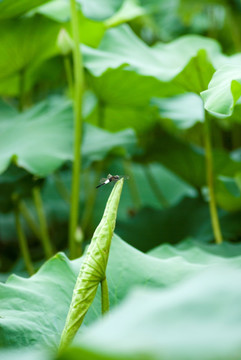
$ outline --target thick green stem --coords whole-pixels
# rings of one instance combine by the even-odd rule
[[[134,175],[132,171],[131,164],[130,160],[124,160],[124,163],[123,163],[125,174],[129,176],[128,184],[130,191],[132,200],[134,205],[136,209],[139,209],[141,206],[141,200],[136,183],[134,177]]]
[[[66,76],[67,81],[69,89],[69,94],[72,99],[73,96],[73,82],[72,69],[71,62],[69,56],[70,55],[65,55],[64,58],[64,64]]]
[[[34,187],[32,192],[33,194],[33,198],[39,220],[40,228],[41,239],[46,258],[52,257],[53,253],[53,252],[48,232],[47,222],[45,216],[43,205],[41,197],[39,188],[38,187]]]
[[[108,286],[106,276],[101,282],[101,298],[102,310],[102,314],[104,314],[109,311],[109,297]]]
[[[70,258],[74,258],[76,253],[76,245],[75,238],[78,221],[79,209],[79,194],[80,180],[81,160],[81,156],[80,149],[81,151],[82,128],[82,105],[83,85],[84,79],[83,68],[82,55],[80,51],[79,31],[78,16],[75,0],[70,0],[71,6],[71,19],[74,42],[74,47],[73,51],[74,59],[74,131],[74,159],[72,173],[71,205],[70,213],[69,236],[69,242]]]
[[[162,207],[166,208],[169,207],[168,201],[167,200],[160,189],[151,171],[150,165],[146,165],[145,170],[146,175],[151,188],[156,197],[156,198],[162,206]]]
[[[41,237],[39,229],[37,225],[31,215],[26,205],[22,199],[20,202],[19,200],[19,210],[25,220],[35,236],[40,239],[41,239]]]
[[[206,165],[207,183],[209,191],[209,204],[212,226],[216,243],[218,244],[222,243],[222,235],[219,222],[215,198],[214,184],[213,173],[213,163],[212,156],[211,139],[210,130],[209,119],[207,111],[205,109],[205,118],[204,127],[205,143]]]
[[[24,262],[29,275],[33,275],[34,273],[34,268],[32,263],[28,246],[26,238],[23,230],[21,224],[20,220],[20,216],[18,207],[17,205],[14,212],[15,216],[15,221],[17,234],[19,241],[20,249],[23,256]]]

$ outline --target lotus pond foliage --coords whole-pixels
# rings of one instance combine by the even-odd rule
[[[80,359],[107,360],[213,360],[240,359],[241,329],[241,116],[240,100],[241,96],[241,9],[239,1],[139,0],[47,0],[25,1],[0,0],[0,276],[0,359],[76,360]],[[114,183],[96,188],[100,180],[109,174],[127,175]]]

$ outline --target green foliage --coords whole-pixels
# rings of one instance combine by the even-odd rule
[[[10,113],[0,123],[1,132],[0,159],[0,172],[4,172],[12,161],[17,165],[25,169],[32,174],[42,177],[47,175],[59,168],[65,161],[73,159],[72,149],[73,145],[73,134],[72,107],[70,101],[60,98],[54,98],[38,104],[29,110],[21,114],[14,116]],[[131,129],[123,131],[118,134],[113,134],[86,124],[84,131],[82,151],[84,166],[89,166],[92,162],[103,159],[108,155],[111,150],[118,151],[123,154],[134,151],[136,140],[134,132]],[[96,141],[97,137],[102,144],[102,149],[100,152]]]
[[[161,359],[211,359],[224,359],[229,358],[238,359],[240,347],[240,322],[236,320],[240,318],[240,308],[237,302],[241,295],[237,285],[240,281],[241,273],[230,266],[221,268],[211,269],[169,288],[163,289],[143,289],[135,290],[117,310],[113,311],[112,316],[94,325],[81,336],[78,341],[79,347],[69,351],[60,359],[75,359],[82,356],[95,359]]]
[[[213,238],[212,228],[207,204],[201,200],[196,198],[184,198],[175,206],[162,210],[155,209],[148,207],[144,208],[132,219],[121,219],[117,225],[118,234],[131,244],[143,251],[147,251],[161,243],[176,243],[190,236],[202,242],[210,242]],[[240,236],[240,211],[232,215],[220,210],[219,215],[222,226],[222,231],[225,239],[234,239]],[[152,235],[150,238],[149,224],[152,223]]]
[[[217,255],[211,255],[214,251],[210,245],[200,250],[194,242],[183,243],[184,250],[165,245],[147,255],[138,251],[115,236],[112,242],[107,271],[109,283],[111,307],[116,308],[107,319],[103,319],[98,325],[93,324],[89,329],[83,328],[78,336],[82,349],[77,350],[80,355],[90,345],[94,351],[119,353],[121,343],[126,357],[131,350],[136,357],[144,349],[139,347],[140,343],[138,339],[143,338],[141,344],[145,345],[147,355],[151,356],[153,351],[163,349],[172,355],[172,351],[181,351],[180,356],[190,357],[199,342],[197,337],[195,347],[181,346],[196,334],[192,326],[202,325],[203,330],[199,335],[209,346],[206,354],[201,353],[208,358],[215,355],[222,360],[221,353],[226,352],[230,356],[235,354],[235,348],[240,341],[238,328],[234,327],[235,316],[239,316],[239,289],[238,285],[240,274],[240,247],[225,244],[215,250]],[[41,345],[54,348],[58,345],[70,302],[72,292],[83,258],[71,262],[62,254],[58,254],[50,260],[30,279],[11,276],[6,284],[1,285],[1,346],[14,347],[30,345],[37,347]],[[100,314],[100,291],[97,296],[84,321],[85,326],[93,323]],[[132,294],[118,310],[117,306],[135,284],[143,287],[136,295]],[[216,339],[227,336],[232,343],[224,341],[220,350],[220,341],[214,342],[214,328]],[[176,325],[188,326],[188,333],[184,332],[180,341],[180,333]],[[234,257],[222,258],[221,251],[228,255],[237,255]],[[155,334],[154,341],[158,347],[149,339]],[[131,329],[132,336],[128,335],[127,328]],[[112,321],[120,325],[113,327]],[[236,331],[237,337],[231,335]],[[233,309],[232,314],[227,310]],[[207,315],[204,322],[203,315]],[[36,311],[39,315],[36,320]]]
[[[79,3],[83,12],[86,17],[97,20],[103,20],[110,17],[116,12],[119,10],[123,2],[123,0],[105,0],[101,3],[97,0],[93,0],[91,4],[88,0],[77,0],[77,3]]]
[[[174,126],[173,125],[179,129],[187,129],[192,127],[198,122],[204,122],[204,112],[202,104],[200,97],[196,95],[191,93],[186,94],[168,98],[152,98],[152,104],[158,107],[159,113],[161,118],[170,120],[170,126]]]
[[[0,26],[1,38],[0,51],[2,55],[0,61],[0,78],[4,78],[18,72],[29,70],[44,60],[57,54],[58,52],[56,44],[56,39],[59,29],[59,25],[43,17],[37,16],[34,17],[14,19],[6,21],[1,21]]]
[[[0,4],[0,19],[6,19],[19,16],[32,9],[43,4],[48,2],[50,0],[35,0],[34,2],[30,0],[24,0],[20,2],[18,2],[11,0],[2,0]]]
[[[0,206],[1,212],[5,213],[11,211],[14,206],[14,200],[26,199],[31,196],[31,190],[33,186],[40,185],[42,181],[36,180],[32,175],[25,171],[19,168],[10,165],[9,169],[0,177],[1,190],[2,188],[0,199]]]
[[[209,2],[142,0],[24,0],[20,1],[0,0],[0,259],[0,358],[4,360],[26,359],[53,360],[97,359],[122,360],[126,359],[185,360],[189,359],[216,360],[240,358],[240,330],[241,230],[241,181],[240,62],[241,38],[239,26],[241,18],[239,2]],[[122,190],[123,180],[118,181],[111,193],[111,183],[96,189],[101,178],[109,174],[130,176]],[[44,260],[56,253],[49,261]]]
[[[240,97],[241,93],[241,85],[240,60],[240,56],[234,57],[234,62],[230,64],[220,67],[214,75],[209,85],[208,89],[201,94],[204,101],[205,107],[209,112],[216,116],[225,117],[230,116],[236,103]]]
[[[183,91],[198,92],[206,89],[214,71],[213,66],[207,57],[208,55],[214,62],[222,59],[218,45],[214,40],[193,36],[186,36],[177,40],[170,44],[157,44],[155,47],[151,48],[135,36],[133,32],[125,24],[117,28],[108,30],[105,35],[98,49],[92,49],[85,46],[82,47],[85,65],[92,76],[91,83],[96,93],[104,103],[110,103],[116,105],[140,106],[141,104],[146,103],[154,96],[169,96],[185,92]],[[198,67],[205,67],[205,73],[200,74]],[[130,96],[132,89],[135,89],[135,97]],[[190,83],[189,73],[192,73],[192,80]],[[111,91],[115,86],[115,92]]]

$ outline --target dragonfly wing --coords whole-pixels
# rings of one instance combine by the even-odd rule
[[[104,182],[108,179],[107,178],[104,178],[100,179],[100,184],[106,183]]]

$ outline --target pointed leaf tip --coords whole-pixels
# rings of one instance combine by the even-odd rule
[[[95,297],[98,286],[105,278],[106,274],[106,270],[110,247],[112,237],[114,232],[118,207],[124,180],[122,177],[115,185],[108,199],[103,216],[100,223],[94,233],[89,247],[81,268],[73,293],[72,299],[64,329],[61,337],[60,352],[70,344],[82,323],[87,312]]]

